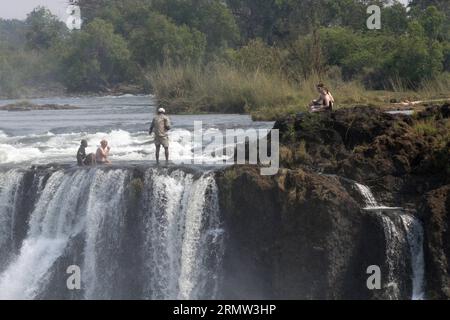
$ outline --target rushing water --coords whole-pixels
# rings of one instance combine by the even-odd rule
[[[154,159],[154,149],[147,131],[155,106],[151,96],[123,96],[94,98],[59,98],[34,100],[35,103],[70,104],[81,108],[72,110],[16,112],[0,112],[0,299],[212,299],[221,297],[222,261],[225,247],[223,223],[221,219],[215,175],[206,168],[176,166],[154,167],[146,161]],[[365,209],[375,214],[383,228],[385,240],[387,277],[385,285],[389,298],[398,299],[405,292],[402,277],[406,273],[410,278],[413,299],[424,299],[424,271],[423,230],[419,220],[397,208],[390,208],[379,204],[368,186],[353,184],[365,201]],[[272,123],[254,123],[248,116],[234,115],[185,115],[172,117],[173,129],[170,133],[170,149],[172,156],[192,157],[192,144],[186,144],[182,137],[186,130],[192,131],[194,121],[203,121],[204,129],[214,133],[225,129],[270,128]],[[121,161],[120,166],[84,168],[76,168],[74,156],[81,139],[88,139],[90,152],[94,152],[97,144],[103,137],[110,141],[113,161]],[[81,271],[81,290],[69,291],[66,283],[68,266],[78,266]],[[12,101],[0,101],[1,106]],[[31,164],[43,164],[36,168]]]
[[[424,233],[422,225],[416,218],[411,215],[401,215],[402,221],[407,233],[408,241],[410,248],[412,269],[413,271],[413,289],[412,300],[422,300],[425,298],[424,291],[425,276],[424,272],[425,268],[424,263],[424,250],[423,245],[424,237]]]
[[[152,96],[126,96],[115,97],[95,97],[36,99],[30,101],[39,104],[68,104],[81,108],[72,110],[45,110],[21,112],[0,111],[0,163],[17,164],[44,164],[54,162],[73,162],[78,147],[82,138],[88,140],[89,145],[88,152],[95,152],[100,140],[104,138],[110,142],[111,148],[111,160],[116,161],[131,161],[154,160],[155,149],[148,131],[152,117],[155,112],[155,102]],[[208,138],[218,130],[247,128],[268,129],[272,127],[272,122],[253,122],[249,116],[243,115],[169,115],[173,125],[173,129],[169,134],[171,158],[192,159],[193,146],[183,139],[185,130],[193,131],[195,121],[202,121],[205,135],[205,145],[209,142]],[[10,100],[0,100],[0,106],[14,102]]]
[[[192,299],[216,297],[222,248],[222,230],[218,213],[217,187],[212,173],[149,168],[143,169],[141,177],[135,177],[136,171],[129,169],[98,168],[86,170],[59,169],[53,172],[46,170],[33,173],[33,179],[24,180],[24,172],[13,170],[0,172],[0,196],[3,204],[0,208],[1,231],[0,236],[0,299],[29,299],[58,297],[63,298],[68,292],[65,281],[67,268],[71,265],[78,265],[82,271],[82,291],[77,298],[96,299],[128,298],[157,299]],[[31,211],[20,213],[28,216],[28,230],[17,250],[13,250],[15,218],[22,218],[16,209],[24,201],[32,201],[36,202]],[[33,184],[34,179],[41,187],[27,200],[29,185],[19,191],[21,184]],[[132,266],[134,274],[127,273],[131,258],[139,262]],[[129,239],[131,235],[145,240],[137,242]],[[81,246],[73,245],[78,240]]]
[[[400,295],[400,290],[398,281],[401,276],[401,270],[404,263],[404,256],[403,252],[407,251],[410,255],[409,263],[411,271],[412,292],[411,299],[418,300],[424,299],[424,273],[423,228],[419,220],[411,214],[404,213],[397,208],[387,207],[379,204],[369,187],[355,182],[355,186],[362,196],[365,202],[366,207],[364,209],[372,211],[381,219],[385,235],[386,251],[386,263],[388,270],[387,282],[386,286],[388,290],[389,297],[393,299],[398,299]],[[404,249],[406,245],[408,250]]]
[[[171,165],[167,168],[153,167],[148,160],[154,160],[154,146],[147,132],[155,109],[155,102],[151,96],[122,96],[116,97],[54,98],[31,100],[37,104],[69,104],[80,108],[71,110],[12,112],[0,111],[0,299],[44,299],[48,298],[81,299],[137,298],[144,299],[210,299],[218,296],[224,232],[219,217],[218,192],[213,173],[203,167],[189,168]],[[195,121],[203,121],[203,131],[215,133],[226,129],[271,128],[272,123],[262,122],[254,123],[248,115],[170,115],[173,127],[170,133],[170,145],[171,159],[181,157],[192,158],[193,146],[182,139],[187,130],[192,132]],[[115,167],[76,168],[75,155],[81,139],[87,139],[89,144],[88,152],[94,152],[100,140],[106,138],[110,143],[113,162],[121,162]],[[82,290],[72,292],[66,288],[67,268],[74,264],[81,269]],[[0,101],[1,106],[15,101]],[[44,165],[40,168],[29,167],[36,164]]]

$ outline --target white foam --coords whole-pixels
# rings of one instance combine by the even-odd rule
[[[111,148],[110,159],[113,161],[132,161],[155,160],[155,146],[153,142],[153,137],[149,136],[147,132],[139,132],[133,133],[123,130],[113,130],[109,132],[86,133],[84,132],[74,133],[56,134],[49,132],[39,135],[34,134],[26,136],[16,136],[10,137],[6,135],[0,135],[0,164],[15,164],[26,163],[41,164],[53,162],[76,162],[76,153],[82,139],[86,139],[89,145],[87,149],[87,153],[95,153],[102,139],[107,139]],[[195,145],[186,130],[176,129],[169,133],[169,143],[170,158],[175,162],[189,162],[193,159]],[[222,154],[221,150],[217,150],[217,155],[202,154],[200,159],[207,162],[215,162],[226,159]],[[207,146],[208,142],[204,143],[203,147]]]
[[[0,144],[0,163],[19,163],[28,161],[32,159],[39,159],[43,157],[41,151],[37,148],[30,147],[17,145]]]
[[[54,173],[50,178],[30,218],[30,226],[27,236],[17,257],[0,276],[0,299],[35,299],[48,280],[49,271],[57,258],[61,256],[70,238],[82,230],[84,209],[80,204],[81,195],[89,183],[89,172],[79,171],[73,175],[66,175],[61,172]]]
[[[400,211],[405,210],[401,207],[397,207],[379,206],[369,206],[364,208],[363,209],[363,210],[370,211]]]
[[[214,267],[210,269],[204,264],[208,258],[210,262],[219,263],[216,259],[220,255],[222,234],[218,218],[217,189],[213,176],[207,173],[195,180],[193,175],[178,171],[167,173],[159,172],[153,169],[147,172],[145,184],[149,187],[147,193],[147,201],[152,204],[144,222],[146,232],[144,250],[146,272],[152,275],[144,286],[144,297],[152,299],[205,299],[206,288],[214,282],[215,287],[214,275],[209,272],[215,272]],[[208,248],[207,253],[204,248]]]
[[[0,279],[0,300],[27,299],[31,299],[35,297],[39,288],[39,283],[48,271],[54,262],[62,253],[68,239],[57,239],[35,238],[25,240],[18,258],[2,275]]]

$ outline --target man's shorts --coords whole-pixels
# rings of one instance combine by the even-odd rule
[[[169,141],[168,137],[162,137],[156,136],[155,139],[155,144],[157,147],[162,145],[164,148],[168,148],[169,146]]]

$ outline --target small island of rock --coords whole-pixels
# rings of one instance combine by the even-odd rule
[[[23,101],[12,104],[9,104],[4,106],[0,106],[0,111],[24,111],[45,110],[66,110],[79,109],[79,107],[74,106],[66,104],[67,105],[50,104],[46,104],[42,105],[34,104],[28,101]]]

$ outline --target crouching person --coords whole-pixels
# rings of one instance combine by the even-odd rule
[[[88,146],[88,141],[83,139],[77,153],[77,162],[79,166],[88,166],[95,165],[96,163],[95,157],[94,153],[86,154],[86,149]]]

